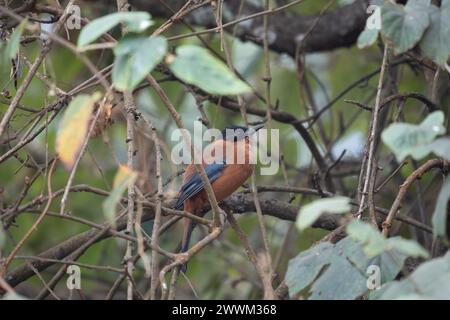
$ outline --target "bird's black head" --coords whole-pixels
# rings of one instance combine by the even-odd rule
[[[248,128],[241,126],[235,125],[231,125],[224,128],[221,133],[224,140],[231,141],[237,141],[241,140],[245,138],[245,133],[248,129]]]
[[[249,127],[249,128],[241,126],[235,125],[225,127],[222,131],[222,136],[224,140],[231,141],[238,141],[250,136],[251,135],[264,126],[262,125],[258,125],[254,127]]]

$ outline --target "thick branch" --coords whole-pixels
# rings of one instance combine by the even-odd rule
[[[62,260],[90,240],[103,231],[93,228],[89,230],[74,236],[38,255],[40,258]],[[296,206],[280,201],[273,199],[268,200],[261,200],[261,207],[263,214],[273,216],[285,220],[294,221],[297,215],[298,209]],[[17,268],[7,275],[5,279],[13,288],[22,282],[35,275],[32,267],[39,271],[44,270],[55,263],[49,261],[35,260]],[[242,214],[248,212],[254,212],[255,209],[253,199],[251,195],[235,194],[226,201],[225,205],[236,214]],[[330,216],[321,216],[314,225],[314,227],[329,230],[333,230],[339,225],[336,217]],[[142,222],[153,219],[154,215],[154,210],[147,207],[142,216]],[[116,231],[123,231],[126,227],[126,217],[119,220],[116,225]],[[96,242],[98,242],[114,235],[110,230],[98,238]]]
[[[269,30],[270,39],[269,48],[274,51],[288,54],[294,57],[300,40],[303,51],[310,52],[327,51],[342,47],[349,47],[355,43],[359,34],[364,29],[368,0],[356,0],[353,4],[347,5],[321,15],[308,15],[292,14],[284,11],[273,14],[270,19]],[[170,7],[174,11],[179,10],[186,1],[180,0],[164,0],[166,6],[162,5],[160,0],[135,0],[129,2],[138,10],[145,10],[150,12],[155,16],[170,17],[174,14],[166,7]],[[263,45],[263,17],[259,17],[249,22],[239,24],[236,35],[243,40]],[[239,16],[241,0],[228,0],[224,3],[226,12],[231,12],[231,16],[224,15],[224,23],[232,21],[238,18],[250,15],[265,10],[261,7],[258,7],[246,2]],[[208,28],[216,28],[216,22],[210,8],[202,8],[191,13],[185,20],[191,23]]]

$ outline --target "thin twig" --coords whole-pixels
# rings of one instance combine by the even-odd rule
[[[51,180],[53,172],[57,159],[56,157],[52,163],[49,171],[47,179],[48,197],[47,203],[42,212],[37,219],[26,233],[11,252],[7,258],[0,271],[0,276],[6,274],[8,268],[13,259],[20,249],[43,220],[49,209],[53,198],[52,193]]]
[[[384,49],[383,58],[380,74],[377,90],[377,92],[374,109],[372,113],[371,131],[367,140],[368,147],[368,151],[366,163],[364,184],[361,195],[360,206],[357,213],[357,217],[361,217],[366,201],[366,197],[368,197],[368,203],[371,222],[377,227],[377,221],[374,206],[373,194],[374,194],[375,183],[374,179],[370,179],[373,177],[373,170],[376,170],[375,158],[376,146],[377,145],[376,136],[378,128],[379,113],[385,72],[388,64],[389,46],[386,42]]]

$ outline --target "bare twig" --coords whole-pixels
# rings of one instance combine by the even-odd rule
[[[42,212],[37,219],[15,247],[11,252],[2,266],[2,268],[0,271],[0,276],[6,274],[8,268],[15,256],[34,231],[43,220],[49,209],[53,198],[52,197],[51,180],[53,172],[56,162],[57,158],[55,158],[52,163],[49,171],[47,179],[48,197],[47,203]]]
[[[384,236],[388,237],[391,228],[392,222],[395,218],[401,206],[402,201],[406,194],[406,192],[413,182],[421,177],[425,173],[434,168],[443,168],[444,165],[449,166],[441,159],[432,159],[429,160],[412,173],[411,173],[400,187],[397,195],[385,220],[382,225],[383,231]]]
[[[389,45],[385,44],[381,69],[377,90],[377,94],[370,127],[371,129],[368,139],[367,138],[368,151],[365,170],[360,171],[365,172],[364,185],[361,194],[360,206],[356,215],[360,217],[364,209],[366,202],[366,197],[368,197],[368,203],[371,222],[377,227],[377,222],[374,207],[374,201],[373,197],[375,185],[374,176],[374,170],[376,170],[375,158],[376,146],[377,145],[376,136],[378,129],[378,125],[380,106],[385,72],[388,64]]]

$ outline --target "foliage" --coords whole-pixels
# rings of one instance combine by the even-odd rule
[[[443,299],[447,300],[450,294],[450,252],[447,252],[444,256],[424,263],[417,268],[413,273],[401,280],[388,283],[381,288],[379,292],[375,292],[371,297],[373,299],[390,300],[394,299],[405,300]]]
[[[396,156],[398,161],[402,161],[409,155],[418,160],[422,159],[431,152],[442,155],[442,150],[446,150],[446,147],[450,147],[450,140],[439,140],[435,143],[435,137],[442,134],[445,132],[444,121],[444,113],[441,111],[436,111],[427,116],[419,125],[404,123],[394,123],[384,130],[382,134],[382,140],[392,151]]]
[[[355,1],[287,1],[282,11],[267,11],[263,1],[226,0],[221,8],[195,0],[193,7],[180,0],[172,0],[181,10],[173,12],[157,1],[135,1],[131,12],[116,12],[115,2],[81,2],[82,30],[71,29],[67,23],[50,38],[41,31],[56,27],[42,19],[61,18],[62,9],[51,0],[19,13],[24,19],[21,23],[7,15],[0,17],[0,269],[17,243],[26,239],[8,269],[7,282],[21,269],[24,276],[4,298],[17,299],[33,296],[28,293],[44,289],[36,270],[45,280],[53,277],[55,268],[38,264],[35,271],[18,256],[46,254],[58,261],[75,251],[63,252],[66,248],[83,248],[84,254],[75,259],[91,267],[82,267],[82,293],[89,299],[102,299],[115,287],[115,298],[126,299],[128,286],[134,286],[135,297],[150,292],[149,263],[156,261],[157,272],[168,266],[167,273],[157,279],[156,299],[164,296],[162,289],[175,278],[175,298],[228,299],[255,299],[271,294],[264,279],[273,279],[273,289],[287,285],[290,299],[391,299],[450,298],[448,238],[449,227],[450,161],[448,61],[450,54],[450,1],[410,0],[401,5],[387,0],[365,21],[367,11]],[[185,213],[170,209],[179,190],[185,166],[172,161],[171,154],[178,142],[174,131],[181,122],[190,134],[200,135],[192,125],[198,119],[205,128],[222,129],[232,124],[249,125],[264,123],[267,129],[279,129],[279,153],[268,150],[266,158],[259,153],[255,177],[219,206],[232,210],[240,230],[226,220],[220,237],[200,248],[217,230],[206,225],[194,228],[191,244],[197,249],[181,257],[190,261],[186,275],[173,273],[170,265],[177,254],[183,226],[175,220]],[[268,157],[281,168],[274,176],[260,175]],[[135,257],[131,279],[124,270],[125,252]],[[262,268],[266,238],[274,269]],[[61,281],[53,292],[64,300],[71,295]],[[387,238],[379,231],[392,218],[392,227]],[[415,271],[404,272],[407,259],[414,262]],[[111,224],[117,229],[106,233],[98,229]],[[381,18],[381,29],[373,28],[374,20]],[[142,244],[156,241],[156,247],[148,248]],[[270,1],[270,8],[279,8],[278,1]],[[118,274],[126,277],[116,288]],[[432,158],[433,168],[422,170]],[[58,215],[64,202],[65,215]]]
[[[77,43],[78,47],[83,47],[93,42],[103,34],[120,24],[123,23],[128,31],[138,33],[144,31],[154,23],[151,19],[151,15],[146,12],[117,12],[96,19],[87,24],[81,31]]]
[[[450,32],[450,0],[443,0],[439,8],[428,0],[409,0],[406,5],[394,4],[388,0],[382,7],[381,17],[382,21],[382,32],[386,38],[392,41],[396,53],[401,54],[418,45],[424,54],[441,66],[445,66],[450,54],[450,45],[447,40]],[[377,40],[379,29],[370,29],[366,27],[358,38],[358,47],[362,49],[370,46]],[[374,18],[375,12],[368,20]]]
[[[406,258],[413,256],[428,258],[428,252],[414,241],[397,237],[386,239],[370,224],[354,219],[346,227],[347,237],[335,244],[328,242],[321,243],[301,253],[290,261],[286,275],[286,281],[291,297],[309,288],[305,293],[309,299],[355,299],[367,293],[370,288],[368,284],[371,268],[376,267],[381,270],[380,279],[382,284],[388,283],[395,278],[402,268]]]
[[[200,47],[189,45],[178,47],[176,51],[176,57],[169,60],[169,66],[172,72],[178,77],[187,83],[195,85],[209,93],[214,94],[221,95],[242,94],[250,91],[251,89],[248,85],[236,77],[228,68],[225,64],[214,57],[205,49]]]
[[[362,245],[362,248],[365,254],[370,257],[376,256],[385,251],[395,250],[408,256],[414,256],[428,258],[429,256],[428,252],[417,243],[414,241],[403,239],[400,237],[395,237],[387,239],[382,236],[372,225],[362,222],[359,220],[352,220],[348,225],[346,229],[347,234],[353,239]]]
[[[382,8],[382,17],[383,31],[386,37],[393,41],[396,53],[400,54],[414,47],[419,41],[427,28],[429,24],[429,12],[430,0],[411,0],[406,3],[406,6],[394,4],[388,1]]]
[[[123,38],[116,46],[114,50],[114,53],[116,57],[112,74],[112,79],[114,86],[118,89],[123,91],[128,90],[133,90],[145,77],[148,73],[152,71],[157,64],[160,63],[167,51],[167,40],[163,37],[152,37],[148,38],[134,35],[130,35]]]
[[[69,170],[73,167],[74,164],[88,133],[89,125],[91,120],[95,102],[99,99],[99,94],[95,94],[91,96],[87,95],[80,95],[74,98],[69,105],[64,113],[56,138],[56,151],[60,159]]]
[[[443,66],[447,62],[450,52],[450,45],[448,41],[448,36],[450,32],[450,0],[443,0],[439,9],[435,5],[430,6],[430,25],[424,34],[420,43],[420,47],[424,54],[433,60],[439,65]]]
[[[290,261],[286,275],[286,282],[289,288],[289,293],[292,297],[305,290],[306,297],[311,300],[322,299],[334,299],[338,300],[343,299],[355,299],[367,293],[368,292],[367,281],[367,274],[369,266],[374,265],[378,266],[381,271],[381,283],[385,283],[394,279],[395,277],[402,268],[406,256],[403,254],[394,250],[386,252],[382,252],[376,256],[369,257],[364,253],[361,246],[350,237],[347,237],[335,244],[325,242],[306,250]]]
[[[450,178],[447,178],[442,186],[436,201],[436,205],[433,214],[432,218],[433,232],[436,236],[446,237],[447,216],[448,212],[448,203],[450,199]]]
[[[14,59],[19,51],[20,39],[23,33],[28,22],[28,19],[24,19],[14,31],[11,36],[9,40],[5,49],[5,57],[9,58],[10,59]]]
[[[350,199],[345,197],[335,197],[333,198],[328,198],[316,200],[306,205],[301,208],[297,217],[296,224],[297,228],[301,231],[309,227],[323,214],[340,214],[347,213],[351,210],[350,203]]]

